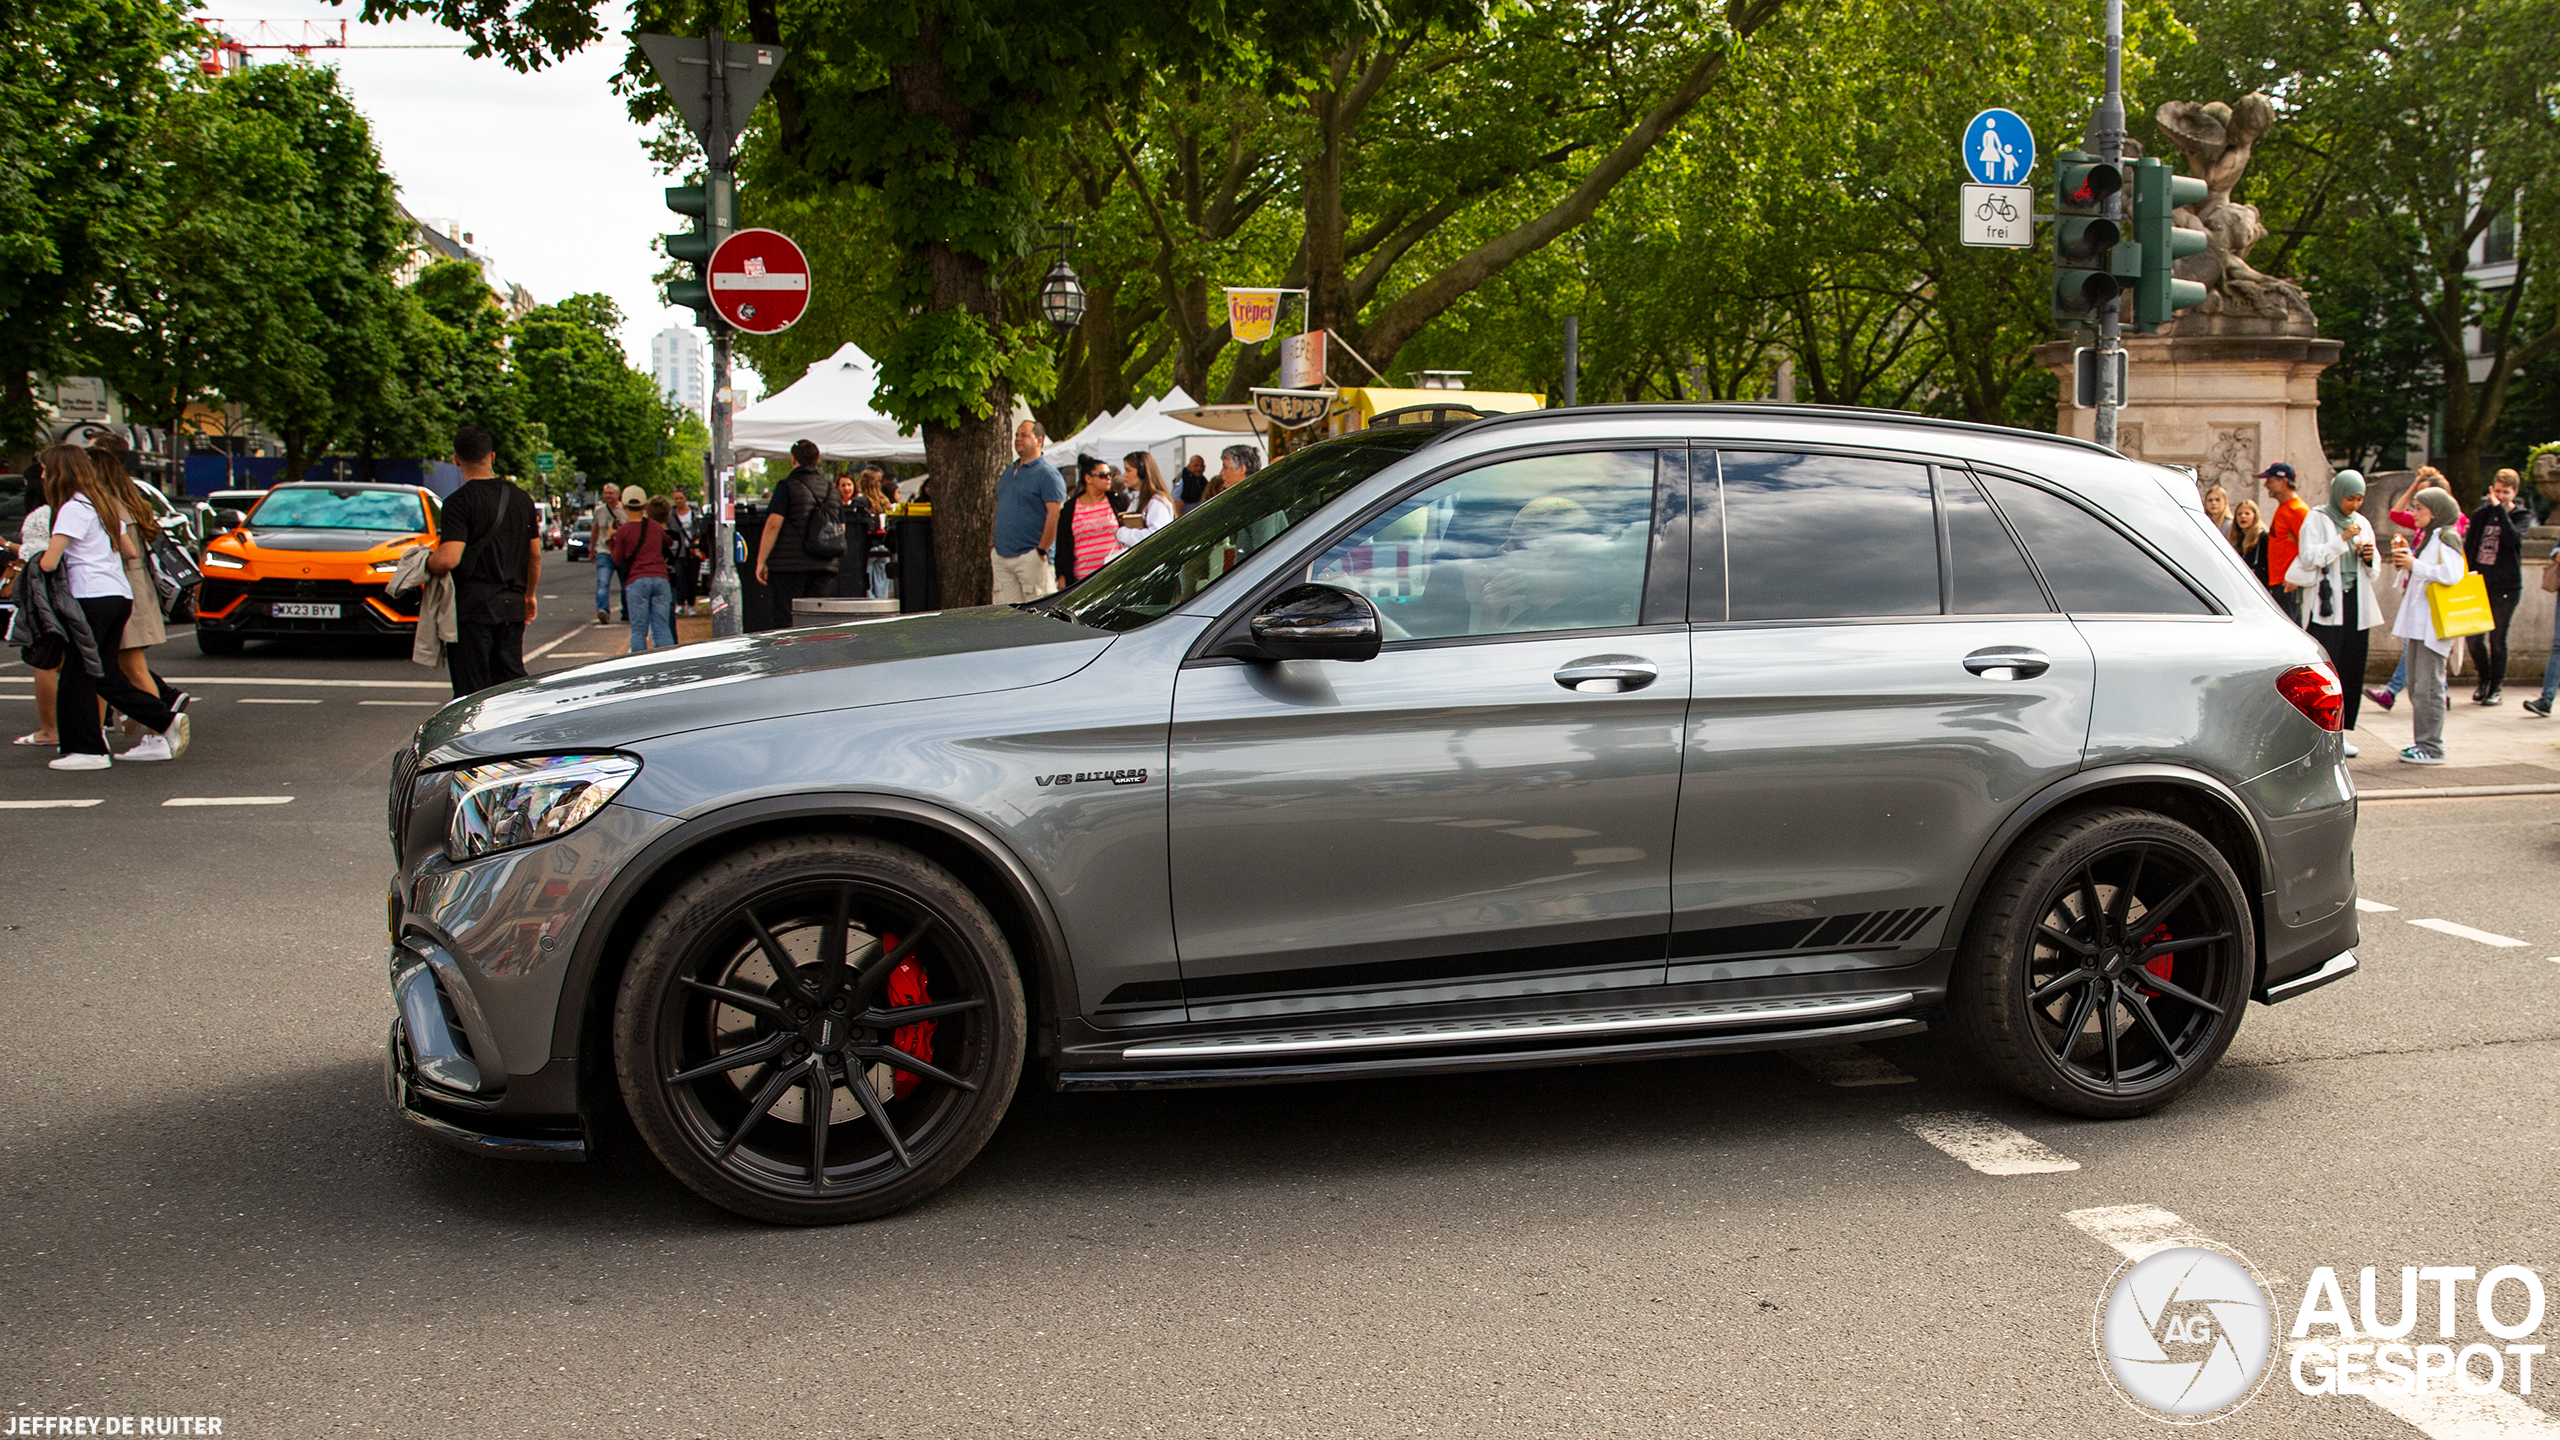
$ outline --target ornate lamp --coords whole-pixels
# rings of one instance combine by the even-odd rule
[[[1043,317],[1063,335],[1079,323],[1087,308],[1087,293],[1078,276],[1061,255],[1047,276],[1039,293],[1037,303]]]

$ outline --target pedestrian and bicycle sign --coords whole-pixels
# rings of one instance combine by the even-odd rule
[[[1973,182],[1960,187],[1960,238],[1965,245],[2024,248],[2035,244],[2031,176],[2036,156],[2033,134],[2022,117],[2005,108],[1993,107],[1981,111],[1965,126],[1959,152]]]
[[[744,229],[728,235],[713,252],[706,271],[711,304],[733,327],[754,334],[774,334],[788,328],[804,315],[809,299],[810,279],[808,262],[799,247],[787,237],[768,229]]]

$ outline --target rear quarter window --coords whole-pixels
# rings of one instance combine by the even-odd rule
[[[1982,476],[1985,487],[2010,520],[2063,611],[2082,614],[2210,615],[2214,612],[2188,586],[2114,528],[2071,501],[2037,487],[2000,476]]]

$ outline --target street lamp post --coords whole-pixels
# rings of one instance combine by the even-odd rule
[[[1059,224],[1048,227],[1061,236],[1057,241],[1033,247],[1037,250],[1055,250],[1058,258],[1044,280],[1036,302],[1041,313],[1062,338],[1076,327],[1088,307],[1087,293],[1080,279],[1065,258],[1065,249],[1072,243],[1075,231],[1072,225]]]

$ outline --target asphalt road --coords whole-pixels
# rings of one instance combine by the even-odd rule
[[[2357,1267],[2526,1265],[2560,1282],[2553,1208],[2560,1029],[2560,832],[2549,796],[2369,805],[2358,850],[2368,915],[2361,976],[2281,1007],[2254,1007],[2223,1070],[2179,1106],[2141,1122],[2085,1123],[2037,1110],[1977,1083],[1942,1036],[1877,1044],[1853,1087],[1780,1056],[1144,1097],[1023,1095],[986,1154],[940,1197],[889,1221],[817,1232],[753,1226],[697,1200],[629,1144],[585,1166],[511,1166],[453,1154],[397,1125],[381,1102],[385,761],[437,692],[276,681],[435,682],[399,654],[269,652],[210,661],[179,636],[164,671],[261,683],[205,684],[195,751],[179,763],[57,776],[32,749],[0,751],[0,802],[94,797],[94,807],[0,810],[12,861],[0,901],[0,1414],[221,1416],[223,1436],[1726,1435],[2129,1435],[2155,1431],[2114,1394],[2091,1352],[2091,1313],[2119,1259],[2093,1209],[2152,1206],[2253,1260],[2289,1319],[2315,1266]],[[2560,1393],[2477,1413],[2296,1394],[2281,1375],[2219,1432],[2312,1437],[2554,1433]],[[1906,1116],[1988,1116],[2078,1168],[1990,1175],[1918,1137]],[[596,649],[584,566],[558,566],[540,641]],[[167,800],[250,796],[289,802],[171,807]],[[2464,1297],[2455,1344],[2485,1339]],[[2419,925],[2444,920],[2511,945]]]

